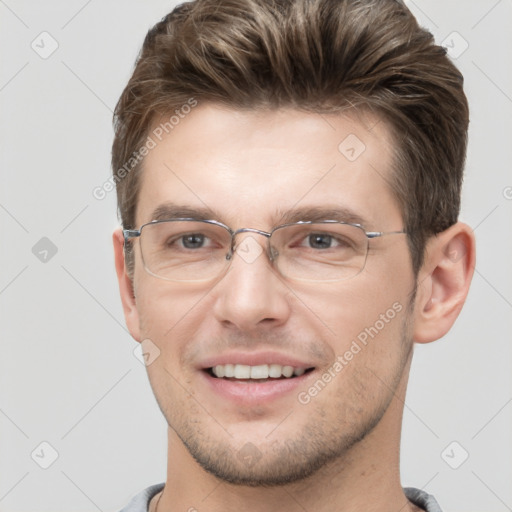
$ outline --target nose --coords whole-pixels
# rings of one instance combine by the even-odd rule
[[[289,291],[282,278],[272,266],[266,251],[266,238],[253,234],[244,233],[237,242],[236,247],[229,270],[216,287],[216,297],[214,305],[214,314],[217,320],[226,327],[237,328],[244,331],[249,331],[267,326],[276,327],[285,324],[290,315]]]

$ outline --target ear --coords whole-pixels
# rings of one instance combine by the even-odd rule
[[[140,332],[140,327],[139,318],[133,284],[128,274],[125,262],[124,245],[124,238],[122,228],[119,228],[113,232],[113,240],[116,271],[118,280],[121,299],[126,323],[132,337],[139,342],[141,341]]]
[[[467,296],[475,267],[475,241],[473,230],[464,223],[459,222],[432,238],[427,244],[424,263],[418,275],[418,288],[415,305],[414,342],[425,343],[437,340],[446,334],[454,323],[461,310]]]

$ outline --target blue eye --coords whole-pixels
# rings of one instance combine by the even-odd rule
[[[195,249],[203,247],[204,243],[206,239],[205,235],[197,233],[192,233],[194,234],[189,234],[181,237],[181,242],[185,248],[190,249]]]
[[[333,237],[330,235],[316,233],[314,234],[310,234],[308,238],[308,242],[311,247],[317,249],[322,249],[331,248],[333,240]]]

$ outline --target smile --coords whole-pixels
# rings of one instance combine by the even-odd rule
[[[298,377],[314,368],[295,367],[287,365],[271,364],[262,364],[253,366],[242,364],[225,364],[223,365],[216,365],[208,370],[214,377],[227,379],[248,381],[251,380],[259,380],[259,381]]]

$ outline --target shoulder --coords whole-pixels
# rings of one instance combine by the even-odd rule
[[[145,489],[134,496],[130,501],[120,512],[147,512],[149,503],[152,498],[159,492],[163,489],[164,483],[153,485]]]
[[[406,496],[412,503],[416,505],[422,509],[426,512],[442,512],[440,507],[438,503],[434,497],[424,491],[414,488],[410,487],[408,488],[404,488],[404,492]]]

